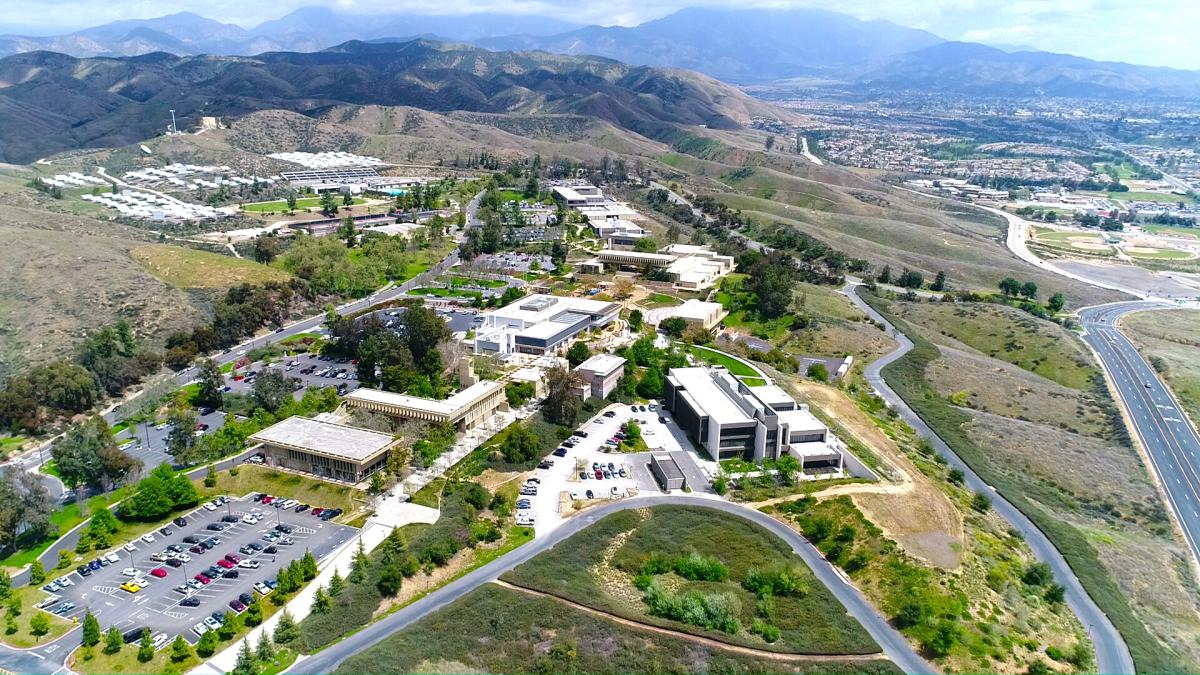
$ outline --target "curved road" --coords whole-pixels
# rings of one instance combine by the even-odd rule
[[[888,385],[881,374],[883,368],[907,354],[915,345],[884,317],[859,297],[855,289],[858,284],[850,283],[842,291],[866,314],[886,327],[887,333],[900,344],[897,349],[868,365],[864,373],[868,382],[895,408],[902,418],[928,440],[951,467],[957,468],[964,472],[966,486],[975,491],[987,494],[991,497],[994,509],[1020,533],[1038,559],[1050,565],[1057,582],[1064,586],[1066,600],[1071,609],[1086,627],[1095,647],[1097,668],[1100,673],[1134,673],[1134,664],[1123,638],[1086,592],[1064,558],[1040,529],[1021,512],[981,479]]]
[[[936,671],[916,654],[903,637],[882,618],[862,595],[841,576],[806,539],[785,525],[761,512],[720,500],[692,496],[672,495],[631,498],[602,506],[565,522],[546,537],[536,539],[508,554],[454,581],[364,629],[296,663],[287,673],[332,673],[347,658],[365,650],[388,636],[456,600],[610,514],[627,509],[669,504],[711,508],[742,517],[764,527],[783,539],[801,556],[817,577],[864,627],[881,648],[882,652],[906,673],[928,673]]]
[[[1174,308],[1168,304],[1143,302],[1125,302],[1086,308],[1079,313],[1085,333],[1083,338],[1096,354],[1119,397],[1159,484],[1163,490],[1194,560],[1200,560],[1200,437],[1163,381],[1134,345],[1117,327],[1119,319],[1131,312]]]

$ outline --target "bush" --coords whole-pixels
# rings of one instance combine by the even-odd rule
[[[802,597],[808,594],[809,588],[805,580],[806,571],[798,567],[787,564],[778,564],[764,569],[752,568],[748,571],[742,586],[760,597],[767,595],[780,596]]]
[[[683,623],[733,634],[739,632],[741,627],[737,617],[739,609],[736,597],[720,594],[706,594],[695,591],[679,594],[665,590],[657,579],[648,585],[644,599],[651,614]]]

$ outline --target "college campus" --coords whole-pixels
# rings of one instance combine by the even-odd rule
[[[752,6],[721,0],[694,7],[578,7],[483,0],[422,10],[326,0],[233,7],[174,0],[164,17],[152,5],[75,0],[67,13],[0,4],[0,188],[0,586],[0,675],[234,675],[408,673],[785,673],[1066,675],[1200,672],[1200,382],[1200,69],[1187,47],[1188,11],[1139,8],[1124,0],[1081,7],[1018,7],[1028,30],[1005,27],[1002,12],[928,10],[918,30],[899,7]]]

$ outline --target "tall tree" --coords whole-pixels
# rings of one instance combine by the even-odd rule
[[[253,386],[253,396],[256,404],[272,413],[276,412],[286,403],[292,399],[294,389],[282,370],[278,368],[269,368],[264,370],[256,376]]]
[[[190,407],[176,406],[169,411],[167,422],[171,426],[166,439],[166,449],[168,453],[180,460],[186,459],[188,454],[196,444],[195,430],[198,423],[196,413]]]
[[[551,423],[566,426],[573,426],[577,420],[581,401],[574,393],[574,389],[582,383],[582,378],[576,373],[564,367],[555,367],[545,371],[547,394],[543,407],[544,417]]]
[[[220,408],[223,403],[223,389],[225,385],[224,376],[216,362],[212,359],[205,358],[200,361],[198,367],[199,373],[198,377],[199,385],[196,398],[196,402],[201,406]]]

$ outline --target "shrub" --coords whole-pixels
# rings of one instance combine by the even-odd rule
[[[805,571],[797,567],[785,563],[772,566],[765,569],[751,568],[747,573],[743,586],[748,590],[761,597],[765,595],[802,597],[810,591],[805,579]]]

